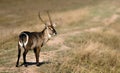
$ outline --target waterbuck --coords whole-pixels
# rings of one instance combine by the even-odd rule
[[[50,23],[49,24],[47,23],[41,18],[40,13],[38,14],[39,18],[42,22],[43,23],[45,24],[45,28],[40,32],[33,32],[25,31],[21,32],[19,36],[18,47],[18,58],[16,63],[16,67],[20,66],[19,65],[19,62],[21,54],[21,48],[24,48],[23,57],[23,63],[26,68],[28,64],[27,65],[26,58],[26,54],[27,54],[29,50],[33,49],[35,54],[36,60],[36,65],[39,66],[40,65],[39,62],[39,54],[42,46],[46,43],[47,43],[47,42],[52,36],[57,34],[56,29],[55,31],[54,25],[52,21],[48,11],[47,12],[49,19]]]

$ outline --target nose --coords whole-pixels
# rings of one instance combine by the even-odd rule
[[[57,33],[55,29],[53,29],[54,36],[55,35],[57,35]]]
[[[54,31],[54,35],[57,35],[57,33],[55,29]]]
[[[53,35],[55,35],[53,36],[57,35],[57,33],[56,31]]]
[[[55,35],[57,35],[57,32],[55,30]]]

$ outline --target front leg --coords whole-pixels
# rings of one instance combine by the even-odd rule
[[[36,65],[39,66],[40,66],[39,59],[40,49],[42,48],[37,47],[39,48],[34,48],[34,51],[36,59]]]

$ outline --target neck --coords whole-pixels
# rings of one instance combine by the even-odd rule
[[[44,28],[42,32],[43,34],[44,44],[48,42],[51,36],[50,36],[47,28]]]

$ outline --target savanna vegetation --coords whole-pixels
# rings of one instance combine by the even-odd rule
[[[118,0],[71,0],[67,1],[63,0],[13,0],[0,0],[0,73],[120,73],[120,20],[120,1]],[[42,23],[38,18],[38,12],[41,11],[42,15],[42,17],[46,20],[44,21],[48,21],[47,14],[46,16],[45,10],[49,10],[51,12],[52,20],[57,24],[56,29],[58,33],[58,35],[54,37],[42,48],[40,56],[41,65],[38,67],[35,66],[35,58],[33,52],[34,51],[30,51],[27,56],[27,60],[30,64],[27,68],[23,66],[16,68],[15,66],[17,58],[17,48],[18,36],[21,31],[40,31],[45,27]],[[22,64],[22,59],[21,57],[20,63]]]

